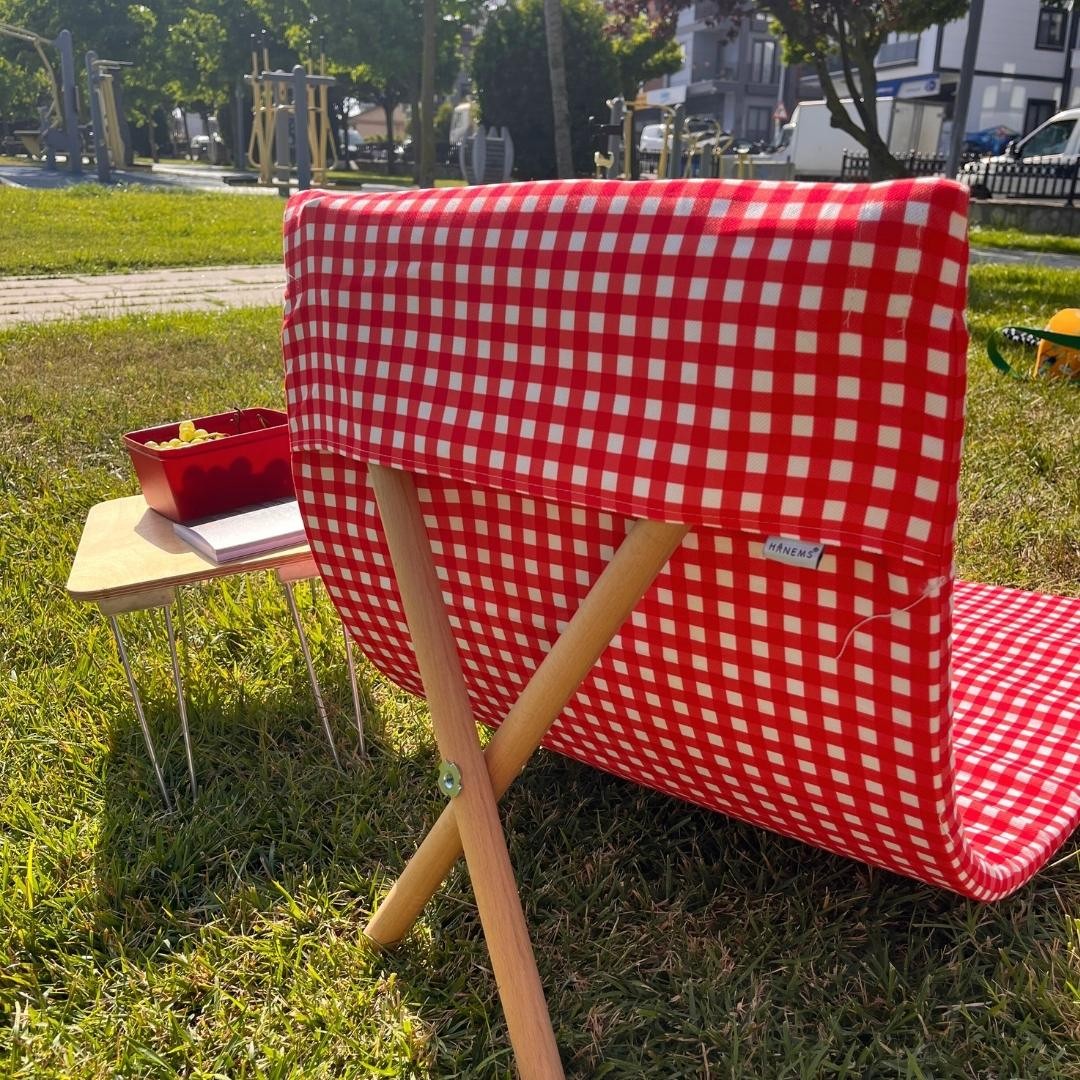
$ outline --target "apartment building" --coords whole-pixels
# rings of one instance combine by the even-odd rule
[[[1077,12],[1050,7],[1037,0],[985,0],[977,50],[970,106],[964,129],[968,131],[1003,125],[1025,134],[1060,109],[1080,103],[1076,50]],[[938,80],[937,97],[948,102],[954,98],[964,46],[969,33],[968,16],[942,26],[934,27],[920,34],[893,35],[879,53],[876,64],[881,85],[887,89],[906,80]]]
[[[780,43],[769,33],[767,17],[758,15],[744,21],[735,37],[729,41],[729,25],[714,23],[715,5],[708,0],[703,0],[681,11],[675,37],[683,47],[685,60],[683,69],[668,77],[665,83],[670,87],[685,88],[685,107],[688,115],[715,118],[727,130],[741,137],[753,140],[771,138],[775,125],[773,114],[776,109],[781,78]]]
[[[1080,3],[1067,10],[1048,6],[1039,0],[985,0],[969,112],[964,124],[965,132],[1002,125],[1025,134],[1061,108],[1080,105],[1080,51],[1077,47]],[[687,114],[717,118],[727,130],[749,139],[767,138],[775,130],[773,115],[780,100],[790,113],[796,100],[821,98],[820,83],[803,67],[798,78],[782,69],[779,42],[769,33],[767,17],[759,14],[744,22],[734,40],[728,40],[728,26],[711,22],[714,5],[704,0],[680,12],[676,35],[686,54],[683,69],[664,80],[671,87],[685,87]],[[946,103],[948,116],[955,96],[965,41],[970,30],[966,17],[916,34],[892,34],[882,47],[876,61],[881,96],[921,97]]]

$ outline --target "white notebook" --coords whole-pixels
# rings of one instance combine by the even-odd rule
[[[291,499],[258,505],[249,509],[217,516],[189,525],[174,523],[173,527],[177,535],[197,551],[216,563],[228,562],[254,555],[287,547],[304,542],[306,537],[297,501]]]

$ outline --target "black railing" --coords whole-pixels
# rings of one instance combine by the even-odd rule
[[[971,187],[973,198],[986,198],[998,196],[1027,199],[1060,199],[1072,206],[1077,193],[1080,158],[1072,157],[1061,162],[1040,164],[1018,161],[1004,161],[989,159],[971,162],[962,168],[958,178]]]
[[[943,175],[945,171],[945,158],[940,156],[911,153],[896,156],[907,171],[908,175],[917,176]],[[870,175],[869,156],[864,153],[853,153],[845,151],[842,158],[841,180],[854,182],[867,181]]]
[[[1042,164],[969,157],[963,161],[957,178],[971,188],[972,196],[978,200],[998,196],[1034,200],[1045,199],[1061,200],[1071,206],[1080,190],[1080,158],[1070,158],[1060,163]],[[945,157],[909,154],[898,158],[911,176],[945,175]],[[869,159],[866,154],[845,152],[842,160],[841,181],[862,182],[869,179]]]

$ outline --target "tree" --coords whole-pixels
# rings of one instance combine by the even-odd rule
[[[342,89],[383,109],[386,116],[388,153],[387,172],[396,170],[392,150],[394,140],[393,115],[399,105],[410,104],[416,117],[422,100],[423,0],[292,0],[290,40],[316,16],[321,32],[326,34],[329,73],[337,77]],[[437,0],[434,78],[434,93],[447,89],[460,68],[460,43],[463,30],[475,17],[481,0]]]
[[[560,179],[571,178],[574,173],[571,144],[569,103],[566,79],[562,10],[560,0],[544,0],[543,9],[548,62],[549,83],[552,105],[554,146],[557,174]]]
[[[516,173],[524,178],[545,178],[561,175],[554,151],[554,110],[547,53],[537,45],[545,40],[545,0],[514,0],[490,13],[474,49],[472,68],[483,123],[508,128],[514,140]],[[642,15],[613,20],[597,0],[563,0],[561,13],[564,30],[565,70],[573,173],[592,173],[592,142],[588,124],[589,116],[607,117],[606,100],[620,93],[633,97],[641,80],[680,68],[682,50],[670,39],[670,32]]]
[[[73,36],[76,67],[76,79],[83,102],[84,119],[88,119],[88,104],[86,96],[86,75],[83,57],[88,50],[93,50],[99,58],[131,62],[120,73],[124,105],[128,118],[137,124],[148,120],[154,108],[161,100],[163,83],[169,76],[164,62],[165,41],[173,0],[149,0],[145,3],[122,3],[117,0],[0,0],[0,20],[24,27],[50,39],[55,39],[61,29],[69,29]],[[59,77],[59,59],[54,52],[50,57]],[[34,71],[36,62],[27,65]]]
[[[818,76],[831,116],[832,125],[846,132],[867,150],[872,180],[903,175],[904,167],[891,156],[877,124],[877,78],[873,59],[890,33],[918,33],[933,25],[958,19],[968,10],[969,0],[714,0],[714,19],[736,29],[743,19],[760,12],[771,16],[773,30],[783,41],[785,62],[809,64]],[[669,23],[694,0],[655,0],[651,6],[644,0],[611,0],[622,12],[654,9],[661,20]],[[836,89],[829,60],[839,58],[844,94]],[[840,97],[851,97],[855,116],[850,116]]]
[[[620,19],[614,12],[607,22],[618,67],[620,92],[627,101],[634,98],[641,83],[680,70],[684,62],[683,48],[673,37],[673,24],[652,19],[644,13],[639,13],[626,20]]]
[[[7,135],[9,127],[14,120],[24,124],[29,120],[37,121],[37,107],[42,95],[50,93],[48,79],[40,64],[36,70],[0,56],[0,135]]]
[[[437,0],[423,0],[420,111],[419,119],[420,123],[419,142],[420,148],[418,185],[423,188],[435,186],[435,153],[434,90],[437,44],[437,25],[438,9]]]

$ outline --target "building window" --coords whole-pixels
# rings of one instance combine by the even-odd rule
[[[760,84],[776,83],[779,77],[777,41],[771,40],[757,40],[752,43],[751,52],[751,59],[750,82]]]
[[[1057,103],[1052,99],[1032,99],[1027,100],[1024,124],[1022,134],[1026,135],[1051,118],[1058,110]]]
[[[722,42],[717,44],[716,55],[716,64],[713,79],[729,81],[734,79],[734,72],[729,62],[730,52],[727,44]]]
[[[878,51],[876,62],[879,66],[894,64],[910,63],[918,60],[920,35],[916,33],[890,33]]]
[[[746,113],[745,130],[743,134],[745,138],[753,140],[769,139],[772,129],[772,109],[767,106],[747,106]]]
[[[1039,13],[1036,42],[1036,48],[1063,51],[1065,46],[1066,30],[1066,18],[1067,14],[1064,10],[1042,7]]]

